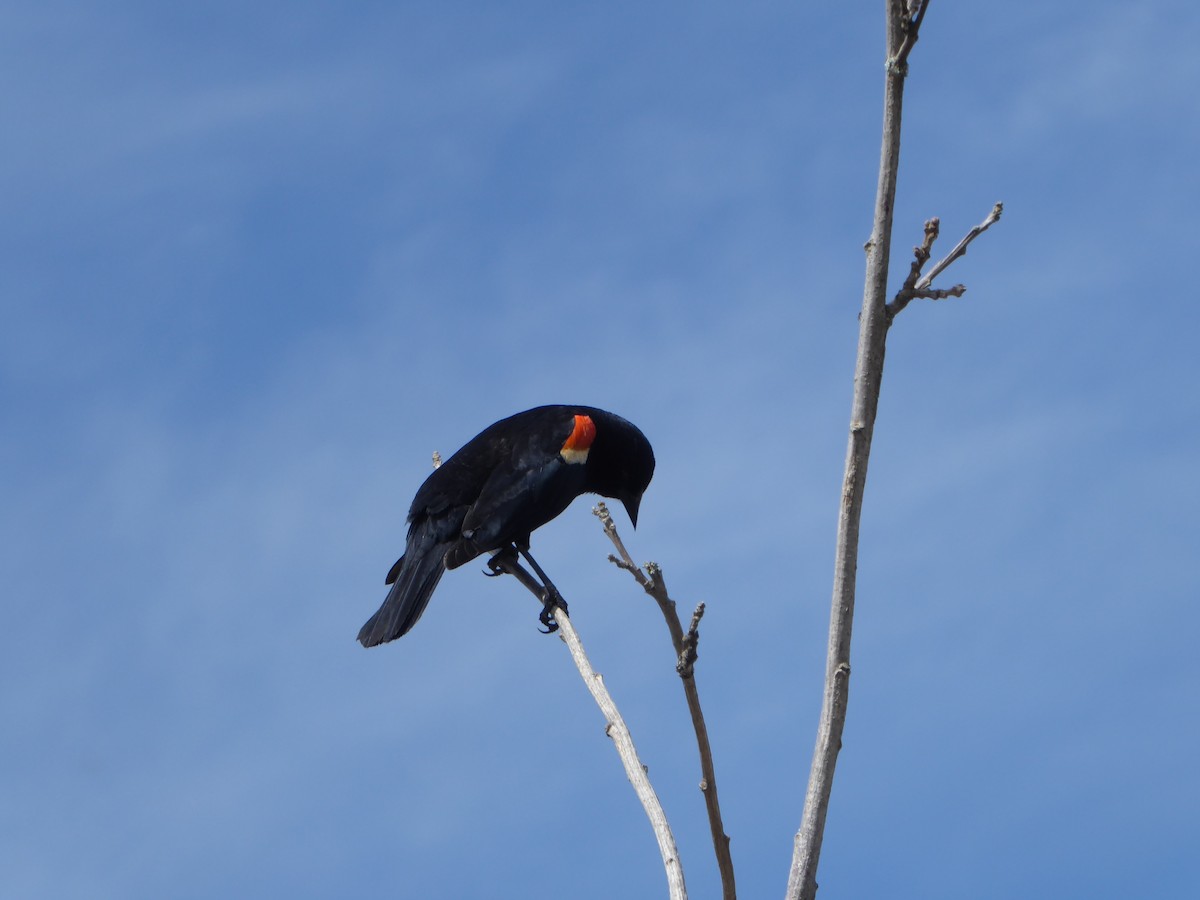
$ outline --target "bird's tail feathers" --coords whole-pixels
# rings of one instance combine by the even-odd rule
[[[444,559],[446,546],[439,544],[423,548],[410,545],[406,554],[399,560],[389,573],[387,581],[392,586],[382,606],[364,625],[358,635],[359,642],[366,648],[393,640],[407,633],[415,624],[426,608],[433,593],[446,569]]]

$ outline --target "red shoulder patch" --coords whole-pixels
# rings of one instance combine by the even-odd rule
[[[563,446],[562,450],[579,451],[584,451],[591,447],[596,435],[596,428],[592,419],[585,415],[576,415],[573,429]]]

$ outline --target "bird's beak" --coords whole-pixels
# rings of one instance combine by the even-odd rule
[[[637,525],[638,513],[640,505],[641,499],[640,495],[629,498],[623,498],[622,502],[635,529]]]

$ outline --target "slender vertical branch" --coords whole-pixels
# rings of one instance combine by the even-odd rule
[[[613,543],[618,555],[609,557],[610,561],[629,572],[639,584],[657,603],[668,627],[676,655],[676,669],[681,678],[696,737],[701,767],[700,788],[703,794],[710,825],[710,830],[721,879],[723,900],[736,900],[736,887],[729,838],[724,829],[719,801],[716,776],[707,729],[694,676],[700,622],[705,608],[702,602],[694,611],[688,630],[684,632],[675,603],[669,596],[662,571],[655,563],[648,563],[644,571],[634,563],[620,536],[605,504],[600,501],[592,511],[602,522],[606,534]]]
[[[913,18],[904,0],[885,0],[887,16],[887,58],[881,154],[872,230],[866,249],[867,258],[849,437],[839,515],[825,689],[801,826],[796,836],[786,896],[790,900],[816,897],[816,876],[832,783],[845,720],[850,674],[850,647],[855,596],[859,528],[870,450],[882,376],[887,328],[886,297],[894,202],[899,162],[902,105],[908,53],[915,41],[921,18]],[[915,15],[923,17],[927,1],[917,4]]]
[[[982,224],[975,226],[959,244],[923,278],[921,274],[939,234],[939,220],[926,221],[923,243],[916,247],[908,276],[890,305],[886,300],[894,203],[899,165],[902,104],[908,56],[916,42],[930,0],[887,0],[887,56],[881,155],[871,237],[866,246],[867,258],[849,437],[839,515],[824,695],[801,826],[796,836],[786,900],[813,900],[817,890],[816,876],[837,757],[841,747],[849,692],[851,636],[855,599],[859,530],[868,463],[882,379],[887,331],[895,318],[913,298],[940,299],[962,295],[966,288],[960,284],[945,290],[930,287],[934,278],[965,253],[968,245],[1001,217],[1003,206],[998,203]]]
[[[556,605],[553,611],[553,620],[562,639],[565,643],[585,684],[607,721],[606,733],[613,741],[629,780],[651,823],[665,868],[670,900],[688,900],[683,871],[676,843],[665,813],[648,777],[648,771],[639,758],[628,727],[606,687],[600,674],[593,670],[580,639],[563,605]],[[512,574],[542,603],[548,589],[559,596],[553,585],[542,585],[519,564],[515,555],[499,554],[488,563],[496,570]]]

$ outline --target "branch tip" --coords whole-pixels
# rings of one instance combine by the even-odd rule
[[[891,302],[885,305],[885,314],[889,325],[900,312],[914,299],[944,300],[953,297],[962,297],[966,290],[965,285],[959,284],[947,289],[934,289],[930,287],[934,278],[965,253],[968,245],[999,219],[1003,211],[1003,203],[996,203],[984,221],[970,230],[966,236],[922,278],[922,270],[930,258],[932,247],[940,234],[940,220],[936,217],[927,220],[924,227],[924,241],[919,247],[914,247],[914,258],[904,283]]]
[[[1003,212],[1003,203],[997,202],[984,221],[972,228],[968,232],[950,252],[947,256],[940,261],[922,278],[915,285],[915,289],[919,291],[928,288],[934,279],[954,262],[961,257],[966,254],[967,248],[975,239],[999,220]]]
[[[908,73],[907,59],[919,36],[919,31],[930,0],[906,0],[906,2],[896,2],[891,14],[898,17],[897,34],[903,36],[897,51],[887,59],[887,72],[893,76],[906,77]]]

